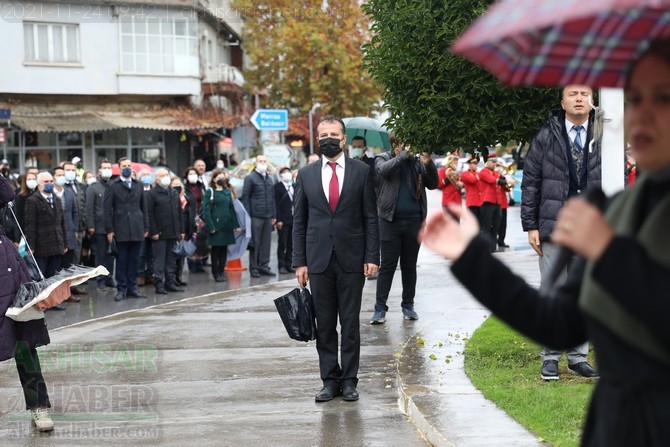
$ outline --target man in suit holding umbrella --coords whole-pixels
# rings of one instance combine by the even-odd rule
[[[360,355],[360,314],[363,285],[366,277],[377,274],[379,262],[379,235],[374,186],[366,164],[343,155],[342,150],[346,144],[345,126],[341,119],[328,115],[322,119],[317,128],[321,160],[303,167],[298,173],[294,202],[293,264],[298,282],[302,287],[311,279],[311,290],[314,300],[318,334],[317,349],[323,389],[314,397],[317,402],[329,401],[341,393],[345,401],[356,401],[359,397],[356,387]],[[341,362],[338,362],[338,315],[342,331]]]

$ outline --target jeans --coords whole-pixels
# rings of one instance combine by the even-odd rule
[[[377,279],[376,299],[375,310],[382,311],[388,311],[387,301],[398,262],[400,261],[402,284],[403,288],[401,307],[413,309],[417,277],[416,266],[420,244],[417,238],[422,223],[421,219],[397,219],[392,222],[379,218],[381,263]]]

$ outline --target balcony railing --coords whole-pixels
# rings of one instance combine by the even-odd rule
[[[205,82],[233,83],[240,86],[243,86],[245,82],[242,72],[236,67],[226,64],[211,65],[207,71],[207,75]]]

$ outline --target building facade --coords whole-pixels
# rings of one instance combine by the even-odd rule
[[[0,1],[0,41],[16,43],[4,46],[3,60],[0,66],[0,126],[6,128],[6,140],[0,147],[16,173],[30,166],[46,169],[77,156],[81,158],[85,169],[94,171],[102,158],[114,162],[125,155],[136,162],[156,165],[161,157],[178,174],[196,158],[205,158],[211,166],[221,154],[219,141],[225,138],[235,149],[256,144],[247,124],[251,113],[251,96],[244,89],[242,44],[240,38],[241,20],[234,15],[225,0],[114,2],[99,3]]]

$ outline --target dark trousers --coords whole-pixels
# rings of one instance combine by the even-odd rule
[[[293,225],[292,223],[288,224],[284,223],[281,229],[278,229],[278,238],[277,253],[278,267],[279,269],[284,268],[288,269],[292,267],[292,241]]]
[[[43,257],[34,257],[37,264],[45,278],[50,278],[48,277],[54,276],[61,267],[62,261],[62,255],[53,255],[55,256]]]
[[[470,206],[472,207],[468,207],[468,208],[477,218],[479,224],[481,229],[481,222],[480,207],[478,206]]]
[[[175,277],[179,282],[183,282],[182,280],[182,276],[184,268],[184,261],[185,257],[181,256],[176,256],[175,259],[175,264],[176,268],[175,273]]]
[[[153,276],[157,282],[164,281],[165,284],[175,285],[175,274],[176,266],[174,257],[173,248],[176,242],[176,239],[160,239],[151,241],[151,247],[153,255]]]
[[[497,248],[497,234],[500,223],[500,205],[494,203],[484,202],[480,208],[481,222],[481,234],[489,240],[490,248],[490,252],[495,252]]]
[[[224,273],[225,266],[227,261],[227,246],[211,246],[210,253],[210,258],[212,275],[216,278],[216,276]]]
[[[116,262],[116,274],[117,288],[118,292],[137,291],[138,263],[142,241],[128,241],[122,242],[116,241],[117,251]]]
[[[497,240],[498,238],[498,244],[500,245],[504,244],[506,235],[507,223],[507,209],[505,209],[501,208],[501,217],[499,226]]]
[[[254,249],[250,251],[250,269],[253,270],[269,269],[270,255],[271,248],[272,228],[271,218],[260,218],[252,217],[252,236],[251,243]]]
[[[31,410],[40,407],[51,407],[46,385],[41,372],[41,368],[38,355],[36,349],[31,349],[26,342],[18,341],[15,346],[14,356],[16,363],[17,369],[22,387],[26,404],[26,409]]]
[[[413,308],[417,277],[416,266],[420,244],[417,240],[422,221],[418,219],[397,219],[392,222],[379,218],[381,261],[377,282],[375,310],[388,311],[387,301],[397,266],[400,260],[402,287],[403,285],[401,308]]]
[[[75,256],[75,251],[71,249],[69,249],[66,253],[61,256],[61,264],[60,268],[63,269],[70,267],[73,264],[75,264],[74,260]]]
[[[139,276],[148,277],[154,276],[153,271],[153,267],[154,257],[152,247],[153,242],[152,239],[147,237],[142,241],[139,253],[138,268],[138,272]]]
[[[92,240],[95,253],[95,267],[102,265],[110,272],[108,276],[99,276],[96,278],[97,284],[101,285],[106,283],[108,284],[112,283],[114,268],[114,257],[107,254],[107,238],[106,234],[97,234],[97,233],[92,236]]]
[[[352,385],[356,386],[358,382],[357,376],[360,359],[360,324],[359,317],[361,308],[362,290],[365,282],[365,278],[362,272],[354,273],[345,272],[339,266],[335,252],[333,252],[327,269],[321,274],[310,273],[310,286],[314,300],[317,325],[317,335],[316,346],[319,358],[320,375],[324,385],[336,388]],[[338,361],[338,334],[337,330],[338,316],[341,328],[341,367]]]

